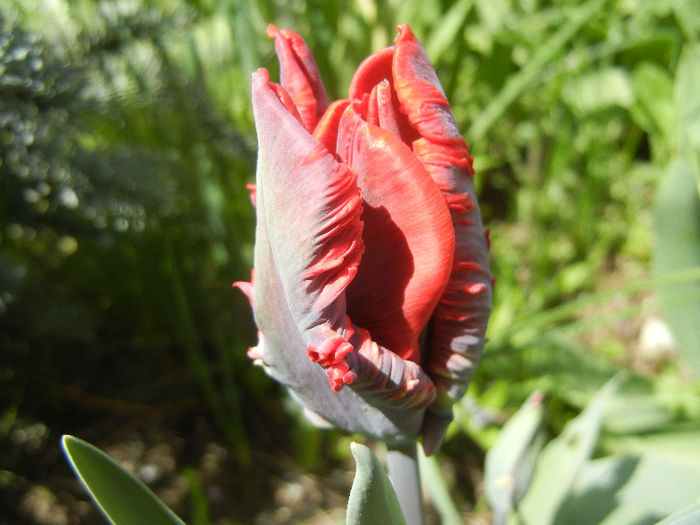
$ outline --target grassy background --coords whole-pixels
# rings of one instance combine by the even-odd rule
[[[0,408],[0,505],[10,511],[7,523],[98,523],[58,453],[58,435],[69,432],[99,444],[142,474],[191,523],[332,523],[349,487],[347,437],[310,429],[276,386],[244,356],[256,337],[246,300],[229,283],[249,276],[255,218],[244,185],[253,179],[256,146],[250,103],[249,74],[259,66],[278,71],[272,43],[264,34],[268,21],[298,31],[313,49],[331,98],[344,97],[352,72],[366,55],[391,43],[397,23],[409,23],[432,59],[474,158],[484,221],[492,232],[492,266],[498,279],[488,348],[470,393],[460,406],[441,459],[461,514],[487,520],[480,486],[483,454],[510,413],[536,388],[547,394],[549,431],[556,433],[618,369],[629,374],[601,446],[608,452],[683,428],[682,443],[700,443],[699,343],[700,295],[700,109],[696,93],[700,80],[700,6],[693,0],[358,1],[349,4],[320,1],[167,0],[118,2],[13,0],[0,6],[0,388],[4,402]],[[671,351],[661,338],[643,335],[670,327],[676,339]]]

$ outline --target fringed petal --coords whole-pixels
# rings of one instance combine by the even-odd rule
[[[472,179],[472,161],[433,68],[421,45],[412,34],[408,26],[399,26],[399,34],[396,40],[393,67],[394,81],[401,108],[422,137],[413,144],[414,152],[441,190],[449,207],[456,237],[455,256],[448,284],[435,310],[431,323],[429,362],[426,367],[437,388],[437,397],[426,413],[423,430],[423,446],[428,454],[437,448],[452,417],[451,406],[464,394],[478,362],[484,344],[488,318],[491,309],[492,281],[489,264],[488,249]]]
[[[357,276],[347,289],[347,311],[356,324],[368,330],[376,341],[405,359],[420,362],[419,336],[428,321],[447,282],[454,252],[454,234],[445,200],[425,169],[399,137],[363,120],[353,106],[346,110],[341,120],[338,136],[338,154],[357,174],[364,201],[362,219],[365,224],[363,235],[365,251]]]
[[[308,334],[316,343],[311,344],[308,349],[309,357],[324,368],[329,378],[334,391],[338,392],[347,384],[374,405],[393,410],[403,409],[419,411],[427,407],[435,399],[435,390],[432,380],[417,363],[403,359],[395,353],[376,343],[368,331],[355,325],[348,316],[343,326],[337,332],[327,324],[315,328]]]
[[[448,102],[434,69],[421,44],[414,36],[407,25],[399,25],[399,34],[395,41],[395,50],[392,68],[395,89],[397,93],[401,110],[408,118],[422,138],[443,148],[450,155],[452,160],[458,159],[459,167],[471,172],[471,164],[472,160],[454,119]]]
[[[344,321],[345,309],[343,292],[356,273],[363,251],[361,232],[362,199],[356,183],[356,175],[345,165],[340,163],[292,117],[271,88],[266,70],[258,70],[254,76],[254,93],[253,102],[259,146],[256,188],[258,207],[258,223],[264,222],[276,267],[280,273],[286,296],[296,322],[300,328],[310,328],[328,320]]]
[[[346,333],[346,337],[357,350],[348,356],[348,360],[357,376],[353,384],[353,390],[363,392],[382,400],[396,408],[413,409],[422,409],[430,405],[434,400],[436,393],[433,382],[424,370],[415,362],[403,359],[394,353],[379,345],[372,340],[369,333],[353,324],[348,320],[348,327],[352,328],[352,332]]]
[[[299,111],[305,128],[310,132],[314,129],[319,118],[325,111],[329,104],[328,98],[316,63],[312,53],[301,36],[294,32],[286,29],[279,30],[271,23],[267,30],[267,35],[275,40],[275,49],[280,62],[280,74],[281,84],[289,93]]]

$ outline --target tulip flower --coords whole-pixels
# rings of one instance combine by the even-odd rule
[[[437,448],[452,417],[452,405],[463,396],[480,357],[491,307],[492,287],[487,242],[474,189],[472,161],[431,62],[407,25],[399,26],[395,45],[371,55],[356,70],[347,98],[330,103],[312,52],[298,34],[268,26],[280,63],[281,85],[271,82],[265,68],[253,73],[253,104],[259,151],[253,196],[257,218],[253,279],[235,284],[249,297],[259,331],[259,343],[248,353],[293,395],[315,420],[398,445],[420,438],[428,455]]]

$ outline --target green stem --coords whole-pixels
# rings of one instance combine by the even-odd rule
[[[417,459],[417,442],[410,442],[406,444],[388,447],[387,462],[390,479],[395,491],[406,521],[406,525],[424,525],[424,513],[423,508],[418,464]]]

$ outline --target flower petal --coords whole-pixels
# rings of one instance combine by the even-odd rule
[[[318,68],[311,51],[301,36],[294,32],[286,29],[279,30],[272,24],[268,24],[267,35],[275,40],[275,48],[280,64],[280,74],[281,84],[290,94],[301,115],[305,127],[308,131],[312,131],[320,117],[329,105],[328,98]]]
[[[349,98],[355,100],[361,100],[364,94],[369,94],[376,85],[385,79],[391,81],[392,77],[392,66],[394,49],[393,46],[376,52],[365,59],[358,67],[351,81],[349,89]]]
[[[306,131],[282,103],[265,70],[258,70],[253,76],[253,104],[259,147],[256,181],[257,220],[255,253],[254,314],[262,336],[254,357],[263,359],[269,374],[285,385],[305,407],[347,432],[360,432],[392,443],[415,438],[420,428],[425,408],[435,397],[432,381],[418,365],[403,360],[371,341],[368,333],[353,325],[346,316],[345,290],[357,271],[362,253],[362,202],[354,172],[341,163]],[[349,383],[352,388],[341,388]]]
[[[338,126],[343,113],[350,103],[348,99],[341,99],[333,102],[327,109],[318,122],[313,132],[313,137],[326,147],[330,152],[335,153],[337,140]]]
[[[373,339],[405,359],[420,362],[418,339],[433,311],[449,277],[454,248],[454,236],[449,213],[442,194],[410,149],[395,135],[363,120],[352,105],[343,114],[338,135],[338,154],[357,174],[364,201],[363,222],[363,237],[365,252],[357,275],[347,289],[348,313],[355,323],[370,331]]]
[[[370,94],[367,109],[367,114],[366,118],[367,122],[388,131],[397,136],[401,136],[401,124],[397,110],[398,106],[394,101],[391,86],[388,80],[384,79],[373,88]]]
[[[376,87],[384,82],[388,82],[390,89],[382,88],[383,93],[375,93],[375,99],[377,95],[385,99],[380,101],[370,101],[370,110],[382,107],[386,100],[391,102],[391,109],[398,132],[392,126],[385,128],[400,136],[403,141],[410,146],[414,140],[420,137],[403,113],[399,112],[399,104],[396,96],[388,96],[394,89],[394,82],[392,68],[395,48],[392,46],[371,55],[360,64],[353,77],[349,90],[349,98],[354,101],[362,101],[365,96],[372,94]],[[370,116],[360,112],[370,123],[376,124]],[[385,127],[380,123],[380,127]]]
[[[340,163],[297,122],[280,100],[265,70],[258,70],[253,77],[254,91],[253,103],[259,147],[256,189],[258,224],[266,226],[266,236],[273,249],[274,265],[278,268],[288,301],[294,308],[293,312],[297,326],[309,328],[331,319],[335,324],[344,322],[345,312],[343,292],[357,271],[363,250],[361,237],[362,225],[360,220],[362,198],[356,184],[356,175],[345,165]],[[263,280],[256,265],[257,281]]]
[[[420,43],[412,34],[409,26],[399,26],[399,34],[396,40],[393,67],[394,82],[401,109],[423,137],[413,143],[414,152],[441,190],[450,209],[456,240],[454,263],[447,287],[436,308],[431,324],[430,361],[427,366],[428,372],[435,382],[438,393],[435,403],[431,406],[424,422],[423,445],[428,454],[438,447],[451,418],[451,405],[463,396],[476,367],[484,344],[488,318],[491,309],[492,285],[487,245],[472,179],[473,172],[472,161],[431,63]]]

